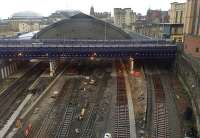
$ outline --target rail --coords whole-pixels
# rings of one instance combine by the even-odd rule
[[[65,111],[64,117],[61,124],[60,125],[55,137],[58,138],[62,137],[66,137],[68,134],[70,130],[70,126],[74,115],[74,107],[71,105],[67,105]]]
[[[82,127],[83,131],[81,135],[81,138],[92,138],[92,134],[94,127],[96,121],[97,111],[94,107],[92,107],[88,117],[88,119],[85,125],[84,127],[83,125],[83,129]]]
[[[128,102],[127,96],[126,94],[125,79],[122,71],[123,69],[121,64],[118,64],[117,67],[117,97],[115,109],[114,128],[114,137],[117,138],[130,138],[130,124],[129,119]]]
[[[153,126],[152,137],[155,138],[169,138],[169,125],[168,114],[166,102],[165,100],[166,98],[163,87],[161,83],[161,80],[159,75],[152,75],[152,79],[154,88],[155,99],[153,109]]]

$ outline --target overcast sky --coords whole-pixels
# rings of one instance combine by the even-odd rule
[[[123,8],[128,7],[132,8],[135,12],[140,12],[138,13],[146,14],[147,8],[156,9],[168,10],[170,7],[170,3],[175,1],[178,2],[184,2],[187,0],[0,0],[0,18],[6,18],[10,17],[13,13],[21,11],[33,11],[39,13],[43,16],[46,16],[53,12],[57,10],[61,10],[70,9],[79,10],[87,14],[89,13],[89,8],[90,10],[91,5],[93,5],[95,9],[95,11],[102,12],[104,11],[113,12],[113,8],[118,7]]]

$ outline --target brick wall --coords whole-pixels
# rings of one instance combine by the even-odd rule
[[[190,54],[195,57],[199,57],[200,59],[200,37],[188,36],[185,37],[184,49],[185,53]]]

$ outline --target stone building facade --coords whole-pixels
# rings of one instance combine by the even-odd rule
[[[92,16],[104,21],[111,23],[113,23],[112,17],[111,16],[111,12],[96,12],[94,11],[94,7],[92,6],[90,10],[90,16]]]
[[[161,23],[168,23],[169,21],[168,11],[154,10],[150,9],[147,11],[146,20],[149,24],[150,23],[156,24]]]
[[[180,24],[184,24],[185,16],[186,12],[185,14],[186,7],[186,3],[182,3],[174,2],[175,3],[171,3],[171,8],[169,12],[170,19],[170,23],[176,24],[174,23]]]
[[[12,30],[15,32],[24,33],[29,32],[36,31],[40,30],[40,25],[42,21],[43,17],[36,13],[28,11],[26,11],[22,12],[14,13],[11,18],[7,19],[7,23],[8,21],[10,25]]]
[[[136,21],[136,13],[131,10],[131,8],[123,8],[125,9],[118,8],[114,8],[114,24],[119,27],[123,29],[128,31],[132,31],[133,30],[133,26]]]
[[[200,0],[188,0],[186,6],[186,14],[184,31],[185,35],[185,40],[184,49],[185,53],[189,54],[196,57],[200,58],[200,17]]]

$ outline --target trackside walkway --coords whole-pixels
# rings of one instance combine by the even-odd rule
[[[133,138],[137,138],[136,135],[136,127],[134,110],[133,103],[132,99],[131,92],[130,84],[128,80],[126,71],[123,71],[125,79],[126,88],[128,103],[129,116],[130,126],[130,137]]]

